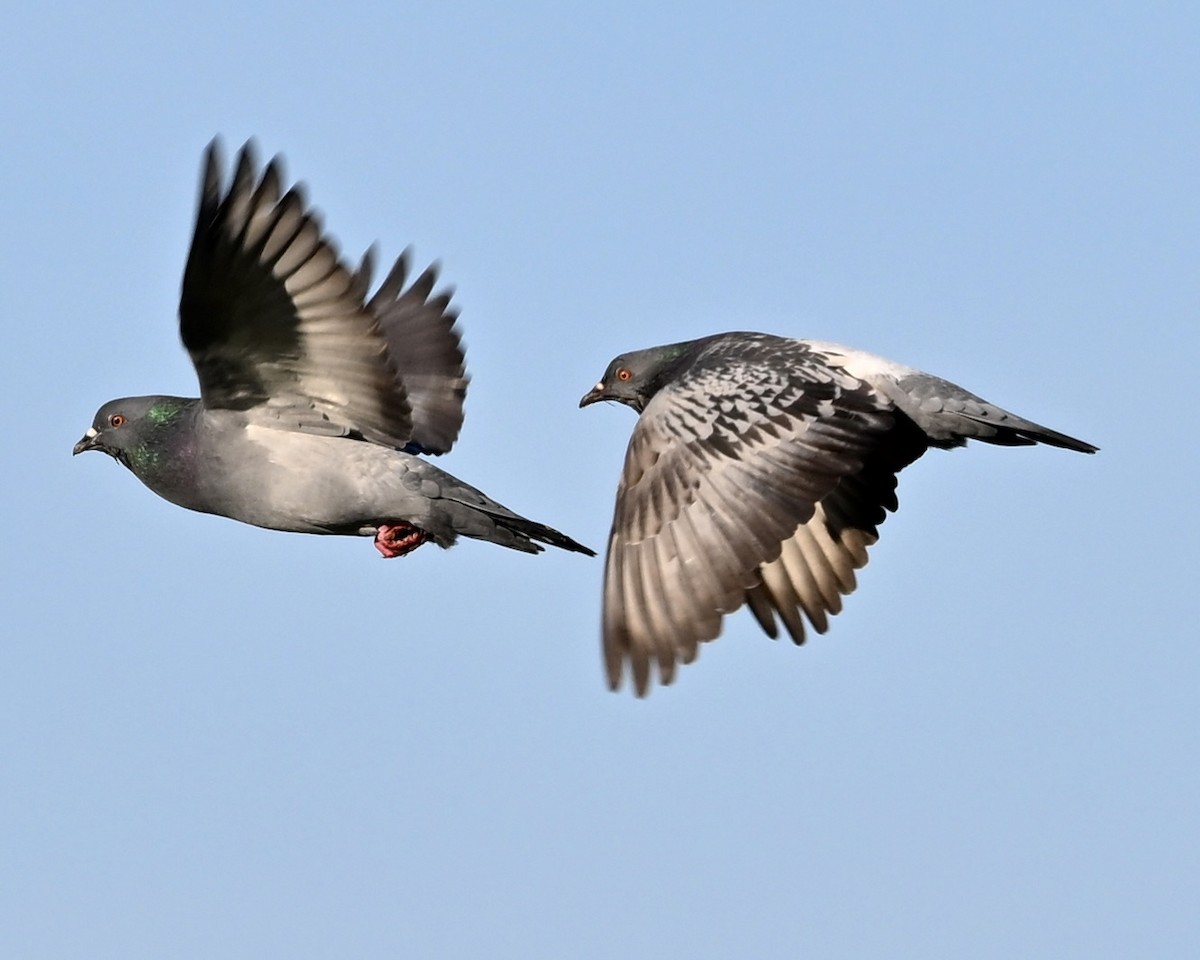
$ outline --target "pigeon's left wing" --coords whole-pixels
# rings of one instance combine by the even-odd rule
[[[298,186],[282,194],[279,160],[270,161],[260,177],[250,143],[239,154],[232,183],[224,192],[216,141],[207,150],[196,228],[183,279],[180,309],[180,333],[198,374],[202,399],[206,407],[247,410],[296,430],[354,434],[393,447],[403,447],[412,437],[411,407],[388,355],[386,341],[378,320],[365,305],[354,275],[345,267]]]
[[[671,683],[677,664],[694,660],[699,642],[717,637],[723,616],[748,601],[765,626],[780,611],[791,630],[799,607],[814,616],[804,601],[809,583],[815,583],[817,616],[823,618],[822,581],[849,573],[864,562],[866,545],[874,540],[872,520],[894,501],[894,463],[912,460],[924,447],[921,437],[906,435],[903,457],[890,451],[891,436],[912,426],[898,424],[889,402],[859,378],[825,365],[801,344],[791,340],[788,357],[710,358],[663,388],[649,401],[632,434],[618,493],[605,574],[603,629],[605,660],[610,685],[616,689],[628,662],[637,693],[647,692],[653,663],[662,682]],[[752,354],[756,344],[742,344]]]

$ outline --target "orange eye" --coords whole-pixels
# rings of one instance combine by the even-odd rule
[[[627,368],[622,367],[616,373],[616,378],[620,381],[625,382],[632,379],[633,373]]]
[[[121,414],[113,414],[108,419],[109,427],[118,428],[124,425],[127,419]]]

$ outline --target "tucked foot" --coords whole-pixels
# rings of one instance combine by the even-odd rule
[[[393,524],[378,524],[374,545],[384,558],[392,558],[404,556],[432,538],[426,532],[413,525],[403,521]]]

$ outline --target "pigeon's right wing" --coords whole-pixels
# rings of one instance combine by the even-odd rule
[[[195,232],[184,275],[180,307],[180,333],[197,371],[203,403],[210,408],[253,410],[261,417],[298,430],[353,434],[400,449],[412,438],[411,408],[388,354],[386,341],[378,321],[364,305],[353,274],[344,266],[298,186],[282,193],[278,160],[269,163],[259,178],[251,144],[241,150],[229,189],[224,191],[216,142],[207,151]]]
[[[411,409],[413,452],[440,454],[448,452],[457,438],[464,418],[463,405],[469,378],[466,373],[464,353],[456,323],[458,312],[451,304],[452,291],[443,290],[433,294],[438,272],[436,265],[429,266],[406,287],[411,255],[407,249],[398,259],[378,289],[367,302],[367,308],[376,319],[387,341],[389,357],[405,388]],[[373,255],[369,249],[355,275],[355,283],[364,299],[371,282]]]
[[[794,612],[811,581],[819,592],[829,577],[865,562],[865,544],[874,538],[870,520],[894,494],[894,461],[910,461],[924,446],[915,436],[903,456],[882,455],[897,424],[889,402],[861,379],[823,364],[822,359],[793,340],[790,356],[700,364],[660,390],[646,407],[633,431],[618,492],[606,566],[603,611],[604,654],[610,687],[618,687],[627,661],[639,696],[648,690],[653,662],[663,683],[671,683],[677,664],[694,660],[699,643],[719,635],[722,617],[748,600],[761,622],[788,604]],[[829,536],[853,524],[847,547]],[[826,501],[844,483],[844,492]]]

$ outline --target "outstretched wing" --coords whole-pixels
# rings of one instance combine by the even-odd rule
[[[272,160],[259,177],[251,143],[241,149],[229,190],[223,190],[219,149],[215,141],[207,147],[196,228],[183,279],[180,308],[180,335],[197,371],[203,403],[209,408],[252,409],[293,429],[353,434],[393,447],[402,447],[412,438],[411,406],[388,356],[385,338],[377,319],[366,307],[352,273],[346,268],[298,186],[282,194],[279,160]]]
[[[694,660],[699,644],[720,634],[722,617],[749,601],[762,623],[774,635],[774,613],[778,611],[793,634],[801,636],[800,609],[821,629],[825,611],[836,611],[840,595],[853,588],[853,570],[865,562],[865,547],[874,540],[873,518],[882,519],[884,505],[894,505],[894,474],[887,459],[911,461],[925,446],[915,434],[902,456],[878,457],[897,425],[890,403],[859,378],[830,367],[800,342],[787,342],[787,357],[779,356],[781,340],[770,344],[742,343],[732,358],[717,344],[679,379],[660,390],[646,407],[633,432],[618,493],[606,567],[603,618],[604,650],[609,683],[615,690],[628,662],[637,694],[648,691],[653,662],[662,683],[671,683],[677,664]],[[854,481],[869,463],[879,463],[870,482]]]
[[[390,361],[404,385],[411,409],[412,429],[411,452],[440,454],[448,452],[457,438],[464,418],[463,404],[469,379],[466,373],[464,353],[456,323],[459,311],[451,305],[452,291],[444,290],[434,293],[438,271],[437,265],[430,265],[406,287],[410,264],[410,252],[405,249],[367,304],[367,308],[376,319],[386,339]],[[355,275],[356,286],[364,298],[371,283],[373,253],[369,249]]]

